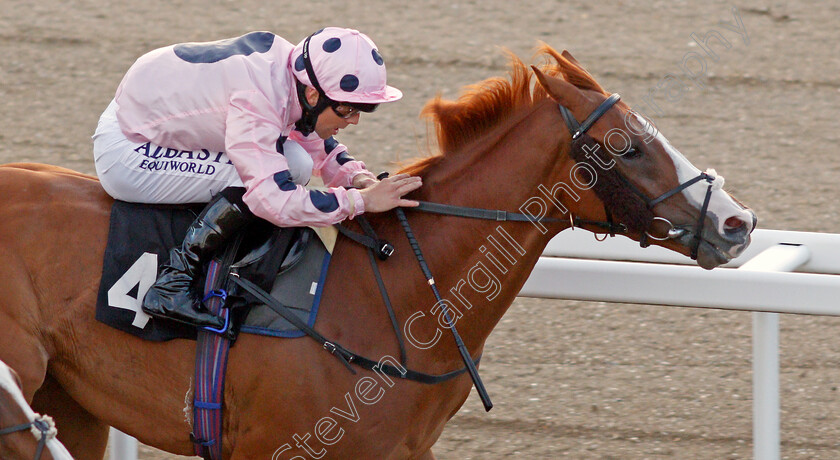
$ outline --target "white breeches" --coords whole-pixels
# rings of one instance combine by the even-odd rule
[[[116,117],[116,106],[113,100],[100,118],[93,140],[96,172],[105,191],[118,200],[141,203],[177,204],[186,203],[208,203],[212,196],[229,186],[243,186],[237,171],[224,152],[214,152],[204,149],[185,151],[156,145],[152,143],[138,143],[128,140],[122,131]],[[284,155],[288,163],[290,172],[295,183],[305,185],[310,179],[314,165],[311,156],[296,142],[287,139],[283,145]]]

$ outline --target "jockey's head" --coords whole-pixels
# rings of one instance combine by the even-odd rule
[[[356,123],[360,112],[373,112],[380,103],[395,101],[402,97],[401,91],[386,84],[386,70],[383,59],[372,40],[357,30],[332,27],[328,27],[309,36],[297,45],[291,55],[290,64],[297,82],[298,95],[304,115],[297,123],[297,128],[307,135],[315,130],[322,138],[328,137],[347,124]],[[341,121],[327,119],[321,120],[322,127],[316,127],[322,114],[329,118],[335,118]],[[328,106],[332,111],[324,113]]]

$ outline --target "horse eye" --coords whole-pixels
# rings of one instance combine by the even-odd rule
[[[642,154],[641,150],[638,149],[632,146],[624,152],[621,156],[626,159],[634,159],[640,157]]]

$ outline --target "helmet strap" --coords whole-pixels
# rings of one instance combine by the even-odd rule
[[[319,100],[314,107],[309,103],[306,97],[306,86],[296,79],[297,92],[302,110],[302,116],[295,124],[296,129],[301,132],[304,136],[308,136],[314,131],[319,115],[331,104],[331,100],[324,96],[319,94]]]
[[[314,131],[318,117],[333,101],[328,98],[318,82],[309,56],[309,42],[314,34],[306,38],[303,45],[302,55],[307,75],[312,85],[319,92],[319,99],[315,106],[311,105],[306,97],[306,86],[295,78],[298,96],[302,110],[302,117],[295,123],[296,129],[306,136],[310,134]]]

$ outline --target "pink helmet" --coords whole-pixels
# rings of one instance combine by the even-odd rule
[[[402,97],[401,91],[386,84],[386,69],[382,58],[371,39],[357,30],[333,27],[328,27],[315,33],[298,44],[291,54],[291,65],[295,76],[301,83],[318,89],[333,101],[354,103],[373,104],[395,101]],[[310,77],[310,71],[314,76],[314,83]]]

